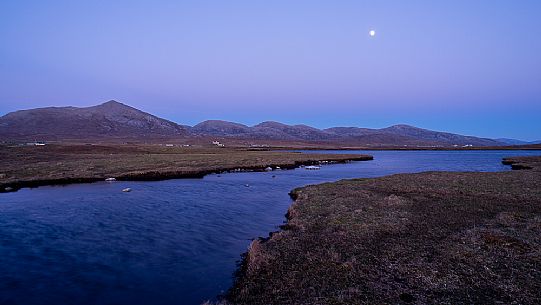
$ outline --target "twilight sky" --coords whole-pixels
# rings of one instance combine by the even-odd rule
[[[223,119],[251,125],[266,120],[306,124],[322,128],[334,126],[385,127],[393,124],[404,123],[430,129],[490,137],[506,137],[541,141],[541,0],[436,1],[330,1],[263,0],[227,1],[27,1],[7,0],[0,2],[0,115],[19,109],[52,106],[89,106],[113,99],[179,123],[191,125],[206,119]],[[377,32],[375,38],[367,35],[372,28]]]

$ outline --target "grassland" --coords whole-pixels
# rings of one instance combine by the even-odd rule
[[[287,213],[288,220],[280,232],[252,243],[227,300],[233,304],[518,304],[541,304],[541,157],[506,158],[505,164],[514,164],[516,169],[526,169],[496,173],[474,173],[430,172],[415,174],[402,174],[373,179],[356,179],[305,187],[292,191],[292,197],[296,200]]]
[[[262,170],[267,167],[293,168],[302,164],[312,164],[324,161],[344,162],[350,160],[372,160],[371,156],[355,154],[312,154],[272,151],[252,151],[244,149],[201,147],[168,147],[157,145],[106,144],[108,145],[57,145],[35,146],[0,146],[0,192],[13,191],[23,187],[32,187],[42,185],[98,181],[110,177],[120,180],[155,180],[171,178],[201,177],[209,173],[236,170]]]

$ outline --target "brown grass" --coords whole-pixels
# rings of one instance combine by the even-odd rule
[[[208,173],[233,170],[238,168],[252,170],[261,170],[268,166],[279,166],[283,168],[290,168],[303,164],[310,164],[325,160],[340,162],[348,160],[370,160],[370,156],[354,154],[305,154],[289,152],[265,151],[249,151],[244,149],[167,147],[155,145],[110,145],[58,145],[36,146],[0,146],[0,192],[7,187],[15,188],[51,184],[77,182],[86,182],[102,180],[108,177],[114,177],[120,180],[155,180],[169,178],[200,177]]]
[[[530,166],[532,170],[492,173],[465,173],[433,172],[395,175],[374,179],[356,179],[305,187],[294,191],[293,196],[296,200],[288,214],[288,222],[280,232],[250,250],[257,259],[248,260],[249,272],[243,270],[229,294],[229,300],[235,304],[492,304],[539,304],[541,299],[541,157],[530,158],[512,160]]]

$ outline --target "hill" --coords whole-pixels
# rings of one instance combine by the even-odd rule
[[[396,145],[437,146],[462,146],[466,145],[479,146],[499,146],[505,144],[495,140],[428,130],[406,125],[397,125],[380,129],[375,129],[352,127],[335,127],[321,130],[307,125],[287,125],[282,123],[270,121],[264,122],[251,127],[237,123],[222,121],[206,121],[195,126],[191,131],[201,135],[210,135],[228,138],[257,139],[296,141],[343,143],[354,145],[383,145],[392,146]]]
[[[10,113],[0,118],[0,137],[10,139],[47,140],[64,139],[115,138],[141,138],[172,136],[185,135],[187,132],[186,127],[155,116],[115,101],[110,101],[96,106],[80,108],[76,107],[52,107],[18,111]]]
[[[401,124],[379,129],[351,127],[336,127],[325,129],[320,129],[305,125],[289,125],[278,122],[268,121],[250,127],[242,124],[218,120],[210,120],[202,122],[192,127],[178,124],[155,116],[137,109],[115,101],[111,101],[91,107],[53,107],[16,111],[0,117],[0,140],[79,140],[84,141],[94,139],[129,139],[133,141],[162,139],[189,138],[205,139],[210,138],[265,141],[307,143],[321,143],[344,146],[412,146],[421,147],[494,146],[506,145],[508,141],[503,141],[429,130]]]

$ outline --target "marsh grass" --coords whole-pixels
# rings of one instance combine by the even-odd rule
[[[214,172],[228,171],[237,169],[254,170],[263,170],[269,166],[274,167],[279,166],[284,169],[296,167],[301,164],[310,164],[322,161],[330,161],[343,162],[349,160],[371,160],[370,156],[354,154],[310,154],[274,151],[251,151],[244,149],[196,148],[166,147],[155,145],[135,145],[110,144],[106,145],[58,145],[36,146],[0,146],[0,192],[7,187],[20,188],[18,187],[77,182],[88,182],[102,180],[109,177],[114,177],[120,180],[157,180],[169,178],[198,177]]]
[[[268,240],[253,244],[247,256],[249,268],[240,274],[229,295],[229,300],[234,304],[492,304],[540,304],[541,293],[541,157],[525,157],[506,161],[527,165],[531,170],[491,173],[430,172],[415,174],[402,174],[373,179],[355,179],[304,187],[293,191],[291,196],[296,200],[287,213],[288,223]]]

